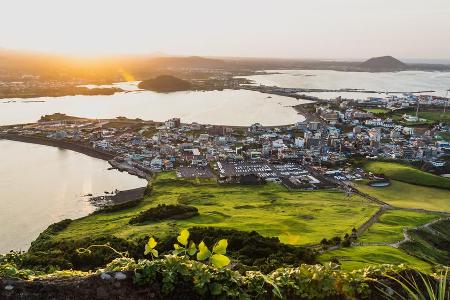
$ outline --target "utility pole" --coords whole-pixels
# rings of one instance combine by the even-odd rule
[[[447,102],[449,101],[448,94],[450,90],[450,89],[448,90],[447,91],[444,104],[444,115],[445,117]]]
[[[419,106],[419,98],[417,101],[416,116],[416,120],[418,121],[419,120],[418,116]]]

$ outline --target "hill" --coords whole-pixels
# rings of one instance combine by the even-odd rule
[[[147,80],[142,81],[138,86],[139,88],[159,92],[170,92],[190,90],[191,86],[190,82],[181,79],[170,75],[162,75],[155,78]]]
[[[391,56],[381,56],[383,57],[378,57],[372,58],[360,64],[361,68],[367,71],[374,72],[382,72],[399,71],[408,69],[407,65],[395,58]]]
[[[364,164],[364,169],[375,174],[383,174],[387,177],[395,180],[416,185],[440,188],[443,189],[450,189],[450,179],[422,171],[409,165],[392,162],[371,161]]]

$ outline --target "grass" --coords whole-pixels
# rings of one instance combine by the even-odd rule
[[[403,228],[414,228],[430,222],[442,216],[438,214],[431,214],[411,211],[395,210],[389,210],[382,214],[376,223],[371,226],[359,239],[362,243],[380,243],[384,242],[389,243],[394,243],[403,239]]]
[[[388,114],[391,118],[407,125],[433,124],[443,122],[450,122],[450,112],[447,111],[444,115],[443,110],[434,110],[424,111],[419,109],[418,117],[427,120],[424,122],[406,122],[403,118],[403,114],[407,114],[415,116],[417,110],[413,109],[406,109],[408,110],[395,111]]]
[[[423,112],[419,111],[419,115],[418,113],[419,118],[427,119],[428,120],[438,122],[450,122],[450,113],[446,111],[445,115],[442,110],[440,111],[425,111]]]
[[[268,184],[261,186],[219,185],[209,180],[198,181],[181,179],[176,178],[174,173],[159,173],[153,183],[153,190],[152,195],[143,200],[139,206],[116,212],[95,214],[74,221],[64,230],[60,232],[53,238],[57,239],[74,239],[89,236],[93,237],[105,235],[112,235],[123,238],[130,239],[138,238],[148,235],[154,235],[159,238],[176,235],[181,228],[187,228],[195,226],[210,226],[247,231],[256,231],[264,236],[276,236],[284,243],[298,245],[317,243],[324,237],[342,236],[363,223],[379,208],[375,205],[358,196],[347,198],[345,194],[339,191],[330,190],[322,191],[290,191],[277,184]],[[150,223],[138,226],[128,224],[129,219],[140,212],[163,203],[168,204],[180,203],[198,207],[200,215],[186,220],[168,220]]]
[[[425,186],[435,187],[439,188],[450,189],[450,179],[425,172],[408,165],[390,162],[385,162],[374,161],[370,162],[367,162],[364,167],[366,170],[376,174],[383,174],[389,178],[392,179],[408,183]]]
[[[400,248],[409,253],[415,256],[435,264],[450,265],[450,238],[449,234],[450,230],[450,220],[441,220],[425,228],[421,228],[410,230],[408,232],[410,236],[411,240],[401,245]]]
[[[450,133],[446,132],[440,132],[437,134],[440,138],[438,139],[441,140],[450,141]]]
[[[393,180],[391,180],[391,185],[387,187],[372,187],[368,185],[364,181],[358,182],[357,186],[359,190],[375,197],[393,206],[404,208],[413,208],[429,210],[450,212],[450,190],[421,186],[415,185]]]
[[[431,265],[398,249],[388,246],[357,246],[355,247],[343,248],[336,250],[330,251],[320,255],[319,260],[323,263],[328,262],[335,258],[338,259],[341,264],[342,269],[347,270],[353,270],[363,268],[367,266],[376,266],[382,264],[405,264],[423,271],[430,272],[431,270]]]
[[[388,112],[391,110],[379,108],[365,108],[364,111],[375,114],[383,114]]]

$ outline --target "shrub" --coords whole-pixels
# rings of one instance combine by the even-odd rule
[[[151,221],[158,221],[168,219],[177,219],[177,220],[190,218],[194,216],[198,215],[198,210],[196,207],[185,205],[180,204],[176,205],[169,205],[161,204],[156,207],[151,208],[130,219],[129,224],[137,224],[146,222]]]
[[[260,270],[267,273],[281,266],[297,265],[301,263],[316,263],[316,251],[307,248],[283,244],[275,237],[264,237],[256,232],[246,232],[242,231],[209,227],[194,227],[189,230],[191,240],[197,244],[203,241],[208,247],[212,247],[219,239],[226,239],[228,242],[227,252],[230,257],[239,261],[238,269],[245,270]],[[159,250],[167,253],[172,249],[173,244],[177,242],[175,236],[159,242]],[[146,239],[139,242],[144,244]]]

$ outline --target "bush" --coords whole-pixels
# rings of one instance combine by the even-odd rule
[[[114,212],[119,211],[138,206],[142,199],[136,199],[138,200],[129,201],[119,204],[114,205],[110,205],[102,208],[93,212],[93,214],[97,214]]]
[[[110,250],[105,248],[96,248],[88,253],[79,253],[76,249],[85,248],[94,245],[100,245],[107,244],[121,252],[127,252],[129,256],[138,259],[143,257],[144,246],[134,242],[108,235],[93,238],[87,237],[82,239],[70,240],[66,239],[57,241],[44,239],[38,239],[33,243],[28,252],[24,254],[23,263],[23,267],[47,271],[49,265],[54,269],[61,269],[90,270],[105,266],[109,262],[117,257],[117,254]]]
[[[197,244],[203,240],[208,247],[212,247],[214,243],[221,239],[226,239],[228,242],[227,255],[235,259],[239,262],[238,268],[243,271],[248,270],[260,270],[266,273],[282,266],[288,266],[297,265],[301,263],[307,263],[309,264],[316,263],[316,251],[302,247],[283,244],[275,237],[264,237],[254,231],[250,232],[209,227],[195,227],[189,229],[191,239]],[[158,242],[158,250],[163,253],[168,252],[173,248],[173,244],[176,243],[176,236]],[[143,246],[149,238],[145,238],[138,243]]]
[[[129,224],[137,224],[146,222],[151,221],[158,221],[168,219],[176,219],[178,220],[183,219],[187,219],[192,217],[198,215],[198,210],[196,207],[185,205],[180,204],[176,205],[169,205],[161,204],[156,207],[152,208],[141,213],[137,216],[130,219]]]

